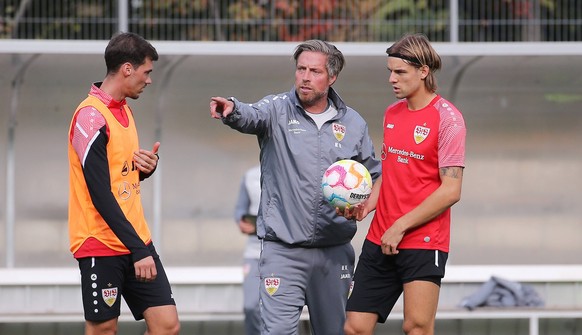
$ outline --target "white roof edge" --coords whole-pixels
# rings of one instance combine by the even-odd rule
[[[441,56],[563,56],[582,55],[582,42],[466,42],[452,43],[434,42],[433,46]],[[197,41],[151,41],[161,55],[218,55],[261,56],[291,56],[298,42],[219,42]],[[108,41],[84,40],[0,40],[0,53],[9,54],[94,54],[102,55]],[[347,56],[384,56],[387,48],[393,42],[332,42]]]

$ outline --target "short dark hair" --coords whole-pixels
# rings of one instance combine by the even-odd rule
[[[117,72],[122,64],[128,62],[136,68],[145,63],[147,57],[153,61],[158,61],[158,54],[155,48],[147,41],[142,37],[134,33],[128,32],[122,32],[113,36],[106,47],[104,56],[108,74]]]

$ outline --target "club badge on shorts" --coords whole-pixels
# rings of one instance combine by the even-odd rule
[[[425,140],[428,136],[430,132],[430,128],[424,127],[426,126],[421,126],[417,125],[414,131],[414,139],[417,145],[418,144],[419,144]]]
[[[280,278],[272,277],[268,277],[264,279],[264,285],[266,290],[268,294],[272,296],[278,289],[280,285]]]
[[[102,289],[102,297],[105,303],[110,307],[114,304],[117,299],[118,293],[118,288],[116,287],[111,287],[113,288]]]

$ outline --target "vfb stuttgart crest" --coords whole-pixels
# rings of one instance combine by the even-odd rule
[[[102,289],[102,297],[105,303],[110,307],[114,304],[117,299],[118,293],[118,288],[116,287],[111,287],[113,288]]]
[[[346,127],[342,125],[337,123],[333,123],[332,126],[332,128],[335,138],[339,141],[337,142],[342,141],[345,136],[346,132]]]
[[[264,285],[266,290],[268,294],[272,296],[278,289],[280,285],[280,278],[273,277],[269,277],[264,279]]]
[[[428,136],[430,132],[430,128],[425,127],[423,126],[419,126],[417,125],[414,131],[414,139],[417,145],[418,144],[419,144],[425,140]]]

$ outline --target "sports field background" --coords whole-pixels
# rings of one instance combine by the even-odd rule
[[[489,56],[480,58],[444,56],[444,70],[438,76],[441,94],[453,101],[463,113],[468,128],[466,168],[461,202],[454,207],[451,264],[517,264],[578,263],[582,249],[580,191],[582,187],[582,114],[580,110],[582,80],[575,69],[582,59],[578,56]],[[235,96],[243,101],[255,102],[267,94],[287,91],[293,86],[293,64],[290,56],[189,56],[177,65],[164,86],[162,75],[172,57],[162,56],[153,73],[154,84],[136,101],[130,101],[137,119],[142,147],[150,148],[161,130],[160,166],[162,198],[161,205],[161,239],[155,240],[166,266],[239,265],[245,239],[240,235],[231,217],[242,172],[258,161],[258,146],[254,136],[240,134],[209,117],[208,104],[212,95]],[[101,80],[105,73],[102,55],[41,55],[27,70],[19,93],[15,146],[16,177],[15,182],[15,266],[77,266],[69,253],[66,221],[68,188],[66,146],[68,126],[72,112],[88,91],[91,82]],[[368,122],[377,153],[381,144],[381,121],[384,108],[394,100],[388,84],[384,50],[378,50],[378,56],[349,56],[345,68],[334,86],[349,105],[358,110]],[[14,56],[2,54],[0,60],[0,173],[0,245],[5,246],[6,158],[12,85],[16,69]],[[153,180],[146,180],[141,186],[149,223],[153,220]],[[353,244],[358,251],[368,226],[368,220],[362,223]],[[5,265],[6,248],[0,248],[0,267]]]

